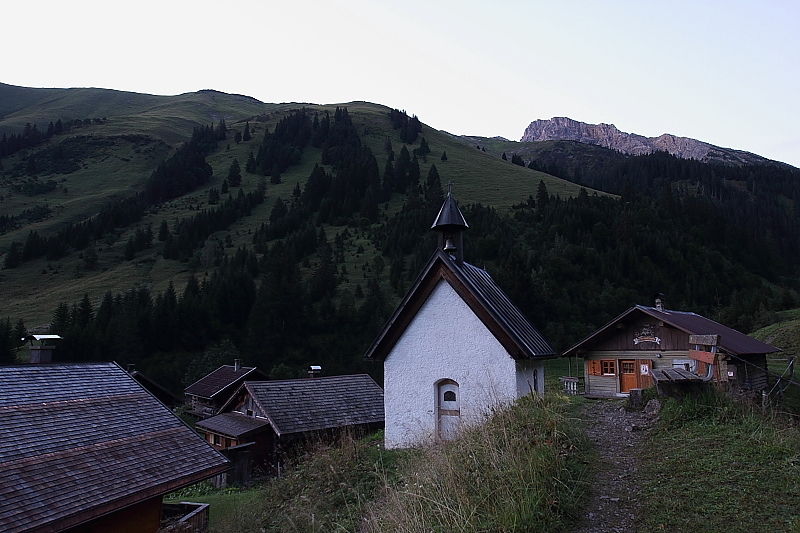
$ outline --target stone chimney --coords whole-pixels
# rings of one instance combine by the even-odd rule
[[[664,311],[665,302],[665,298],[663,293],[658,293],[658,294],[655,299],[655,308],[660,311]]]
[[[30,335],[20,340],[26,340],[30,341],[30,363],[34,364],[51,363],[53,351],[55,350],[55,345],[44,343],[53,340],[62,338],[58,335]]]
[[[241,368],[241,359],[235,359],[234,362],[234,369],[235,371],[239,371]]]

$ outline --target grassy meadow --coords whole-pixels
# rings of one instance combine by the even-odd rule
[[[678,531],[686,533],[749,533],[760,531],[800,532],[800,433],[796,426],[787,426],[784,420],[765,417],[710,389],[702,396],[685,398],[682,402],[668,400],[662,410],[659,425],[650,435],[642,454],[639,479],[647,511],[643,517],[641,532]]]

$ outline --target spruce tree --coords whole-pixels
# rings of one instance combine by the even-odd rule
[[[234,159],[230,166],[227,179],[229,186],[236,187],[240,186],[241,180],[241,169],[237,159]]]
[[[242,136],[242,140],[246,142],[250,140],[251,139],[251,135],[249,126],[249,122],[246,122],[243,135]]]
[[[549,195],[545,184],[543,180],[540,180],[537,191],[537,204],[540,209],[544,208],[549,202]]]
[[[273,184],[280,184],[281,182],[281,177],[279,169],[277,164],[273,165],[272,170],[270,174],[270,183]]]
[[[166,240],[169,233],[169,228],[166,219],[163,219],[160,225],[158,235],[158,240],[162,242]]]

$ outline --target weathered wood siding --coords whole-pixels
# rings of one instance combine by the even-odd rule
[[[734,374],[730,384],[732,388],[747,391],[760,391],[768,388],[768,378],[766,368],[766,355],[752,355],[740,357],[745,361],[733,358],[728,362],[728,370],[733,370]]]
[[[635,352],[645,352],[678,350],[685,351],[689,349],[688,337],[687,333],[663,323],[651,317],[640,317],[628,324],[620,324],[616,329],[610,330],[614,333],[598,341],[593,351],[614,352],[622,351]]]
[[[686,352],[674,351],[646,350],[622,350],[614,352],[600,351],[592,351],[587,354],[584,367],[585,389],[586,394],[600,396],[613,396],[620,393],[620,360],[634,360],[636,365],[637,387],[642,388],[651,387],[653,383],[649,373],[654,369],[673,368],[675,364],[689,363],[688,348]],[[590,361],[601,361],[604,360],[613,360],[615,364],[615,375],[592,375],[589,371]],[[642,373],[642,364],[647,366],[647,373]]]

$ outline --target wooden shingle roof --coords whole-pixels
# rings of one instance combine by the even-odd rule
[[[245,379],[257,379],[257,375],[262,378],[262,376],[255,367],[239,367],[238,369],[232,365],[223,365],[187,387],[185,390],[186,395],[198,396],[211,399],[229,387]]]
[[[44,530],[61,531],[109,513],[202,480],[227,470],[229,463],[115,363],[31,365],[0,367],[0,531],[11,533]]]
[[[268,420],[256,418],[235,412],[226,412],[196,423],[195,427],[204,430],[236,439],[245,438],[261,431],[264,427],[269,425]]]
[[[514,359],[552,358],[557,355],[540,333],[525,317],[498,286],[486,271],[464,262],[460,263],[441,250],[436,250],[389,320],[363,357],[369,360],[383,360],[390,352],[404,331],[440,280],[448,282],[505,348]]]
[[[266,417],[277,435],[282,435],[322,430],[364,424],[381,424],[385,421],[383,391],[369,375],[360,374],[289,380],[263,381],[247,381],[242,385],[261,411],[260,415]],[[230,404],[239,393],[228,402]],[[227,404],[221,410],[228,408]]]

